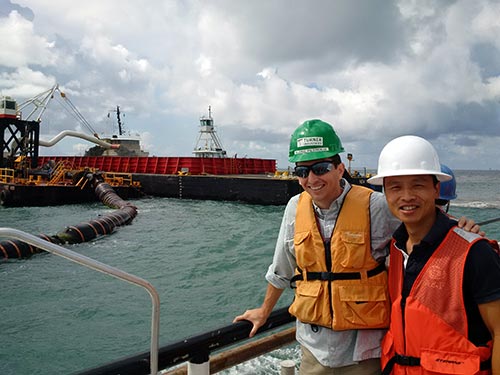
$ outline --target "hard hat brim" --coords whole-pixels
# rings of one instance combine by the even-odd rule
[[[433,175],[441,182],[452,180],[452,176],[448,174],[440,172],[433,172],[428,170],[424,170],[406,169],[408,170],[400,169],[402,170],[392,171],[390,173],[386,173],[378,174],[368,179],[367,182],[373,185],[379,185],[379,186],[383,185],[383,179],[386,177],[400,176],[421,175]]]

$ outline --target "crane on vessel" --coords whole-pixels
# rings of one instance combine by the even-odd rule
[[[55,84],[49,89],[19,104],[10,97],[6,96],[0,98],[0,132],[4,138],[0,139],[1,145],[0,164],[0,168],[8,167],[12,168],[15,160],[20,156],[31,161],[31,167],[36,168],[38,161],[38,152],[39,146],[51,147],[65,137],[68,136],[81,138],[99,145],[105,148],[118,148],[120,145],[112,145],[107,142],[100,140],[97,133],[64,92],[60,90],[59,85]],[[87,134],[68,130],[61,132],[52,139],[48,141],[39,140],[41,118],[46,110],[49,103],[52,99],[57,100],[68,114],[76,120],[84,127],[89,130],[92,136]],[[27,115],[23,116],[23,111],[27,112]]]
[[[68,97],[65,92],[61,91],[58,84],[55,84],[49,89],[32,97],[18,105],[17,111],[19,118],[28,121],[32,119],[40,123],[42,116],[46,110],[49,103],[52,99],[58,101],[66,112],[91,132],[94,137],[99,138],[98,134]],[[28,109],[32,107],[30,112],[23,118],[22,113],[23,109]],[[59,94],[57,97],[56,93]]]

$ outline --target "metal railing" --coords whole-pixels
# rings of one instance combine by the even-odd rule
[[[159,295],[155,288],[147,281],[143,279],[127,273],[121,270],[105,264],[57,245],[25,232],[16,229],[0,227],[0,238],[13,238],[27,243],[31,245],[67,259],[78,264],[139,286],[147,290],[151,297],[152,301],[151,345],[149,361],[151,374],[158,374],[158,369],[159,326],[160,302]]]
[[[5,183],[9,183],[13,182],[14,178],[14,169],[6,168],[0,168],[0,182]]]
[[[228,368],[291,343],[295,342],[295,327],[289,329],[283,328],[295,321],[295,317],[291,316],[286,306],[272,312],[265,324],[257,332],[256,337],[265,332],[269,333],[279,328],[282,330],[258,340],[252,341],[245,345],[240,345],[241,342],[249,341],[249,334],[253,325],[247,321],[241,321],[171,343],[159,348],[158,357],[158,364],[162,374],[170,375],[191,374],[212,374]],[[138,354],[129,356],[112,362],[76,373],[75,375],[148,375],[147,362],[148,352]],[[180,365],[188,361],[187,371],[185,367],[172,370],[165,373],[164,370]],[[191,371],[190,366],[203,366],[195,371]],[[234,348],[227,351],[220,352],[220,350],[228,348]],[[210,356],[215,352],[219,352],[215,357]]]

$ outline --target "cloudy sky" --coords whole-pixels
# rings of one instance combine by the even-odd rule
[[[333,124],[347,151],[354,155],[353,168],[376,168],[379,151],[392,138],[406,134],[422,135],[434,144],[443,162],[454,169],[500,169],[500,0],[383,0],[264,0],[246,1],[224,0],[88,0],[84,2],[56,0],[0,0],[0,94],[13,96],[21,102],[46,90],[57,84],[99,134],[112,133],[114,122],[106,116],[118,105],[124,114],[124,127],[129,132],[140,135],[145,149],[153,156],[192,156],[199,129],[199,119],[211,106],[217,132],[229,155],[277,159],[279,168],[286,168],[289,137],[303,120],[318,118]],[[47,140],[66,129],[90,132],[65,112],[60,99],[52,99],[42,118],[41,138]],[[65,139],[52,148],[40,150],[43,155],[81,154],[92,145],[80,140]]]

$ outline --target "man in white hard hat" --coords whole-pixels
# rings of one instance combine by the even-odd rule
[[[377,175],[368,180],[370,184],[383,185],[389,210],[403,222],[393,235],[390,249],[389,290],[392,303],[390,328],[382,343],[382,362],[383,374],[487,374],[500,375],[500,258],[496,251],[497,243],[475,234],[466,232],[456,226],[457,222],[436,207],[435,202],[440,192],[440,183],[451,179],[450,175],[442,172],[437,154],[433,146],[425,139],[415,136],[403,136],[393,140],[384,147],[380,155]]]

